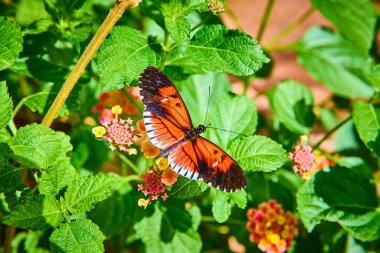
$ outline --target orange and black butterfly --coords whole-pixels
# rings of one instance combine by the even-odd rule
[[[175,171],[181,175],[191,179],[201,179],[212,186],[221,190],[230,192],[244,188],[246,184],[246,178],[240,166],[225,152],[215,144],[199,135],[205,132],[207,127],[203,125],[196,127],[193,126],[189,113],[179,93],[169,78],[155,67],[147,67],[141,75],[139,81],[140,95],[144,104],[144,111],[143,116],[144,122],[148,136],[153,144],[162,150],[160,156],[168,156],[169,165]]]

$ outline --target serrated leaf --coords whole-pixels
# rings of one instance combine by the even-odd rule
[[[23,38],[21,33],[20,28],[16,23],[4,17],[0,16],[0,70],[6,69],[13,65],[22,49]]]
[[[214,196],[212,208],[213,218],[220,223],[227,221],[231,213],[232,203],[232,202],[236,204],[239,208],[243,209],[246,207],[247,203],[247,194],[244,190],[240,190],[232,193],[225,192],[217,190],[213,190],[214,194]]]
[[[299,213],[304,225],[310,231],[323,220],[334,222],[338,222],[341,226],[355,237],[365,241],[377,239],[380,235],[380,228],[376,227],[379,223],[380,215],[374,211],[378,204],[374,184],[369,183],[371,179],[362,174],[361,167],[357,170],[336,167],[327,172],[318,172],[312,179],[307,181],[299,190],[297,194],[297,204]]]
[[[188,253],[196,253],[201,251],[202,246],[202,242],[199,234],[191,228],[184,232],[176,230],[170,242],[165,242],[161,239],[160,234],[162,219],[164,214],[156,205],[155,211],[153,215],[148,217],[144,217],[139,223],[135,223],[134,227],[138,236],[139,236],[145,245],[145,252],[150,253],[175,253],[179,252]]]
[[[357,47],[337,34],[319,27],[315,27],[308,30],[305,34],[303,38],[298,44],[296,48],[298,52],[298,62],[307,69],[311,76],[322,83],[336,94],[342,96],[349,98],[368,98],[372,96],[373,90],[368,84],[363,74],[365,67],[368,63],[367,56],[360,51]]]
[[[167,29],[174,41],[177,45],[179,54],[182,55],[184,54],[187,48],[190,43],[190,32],[191,30],[190,23],[183,17],[175,19],[169,17],[165,17],[164,21]]]
[[[319,10],[322,14],[336,26],[342,35],[355,44],[364,52],[368,52],[368,50],[371,46],[374,36],[376,20],[376,12],[371,0],[352,0],[348,1],[344,0],[311,0],[311,2],[315,8]]]
[[[210,110],[211,126],[227,130],[223,131],[214,129],[208,129],[208,137],[222,148],[225,149],[230,146],[233,141],[241,137],[238,133],[245,135],[251,135],[255,132],[258,121],[257,109],[253,102],[245,95],[238,95],[226,93],[218,97],[214,102],[212,113]],[[228,132],[229,131],[237,132],[236,133]]]
[[[266,137],[256,135],[236,140],[231,146],[229,150],[231,155],[235,160],[243,169],[245,171],[261,171],[268,172],[273,171],[279,168],[286,162],[288,158],[286,152],[281,145],[274,141]]]
[[[208,188],[208,185],[202,181],[198,180],[193,180],[186,178],[182,176],[179,176],[177,182],[173,185],[171,190],[170,193],[170,197],[178,198],[183,199],[188,199],[199,195]]]
[[[209,73],[202,75],[192,75],[188,78],[182,82],[178,82],[177,86],[182,97],[191,116],[192,121],[195,126],[203,124],[206,117],[207,107],[209,103],[208,113],[215,111],[213,101],[218,98],[225,93],[231,91],[231,86],[225,74],[223,73],[213,74],[215,73]],[[209,93],[209,88],[210,90],[210,96]],[[205,123],[207,126],[208,122]],[[207,137],[207,131],[206,134]]]
[[[50,101],[52,96],[56,96],[59,92],[54,92],[49,88],[39,92],[31,95],[23,99],[24,104],[32,111],[35,112],[37,111],[39,114],[44,115],[53,101]],[[69,109],[68,111],[67,107],[65,103],[60,109],[56,115],[56,117],[59,117],[64,116],[69,114]]]
[[[68,223],[63,223],[59,228],[54,230],[54,231],[50,237],[50,245],[53,252],[66,253],[98,253],[104,252],[103,237],[102,233],[97,225],[87,219],[78,219],[80,220],[75,220]]]
[[[21,180],[21,176],[20,171],[10,165],[2,165],[0,162],[0,192],[9,192],[15,190],[19,185]],[[0,150],[1,152],[1,147]]]
[[[100,91],[104,92],[115,89],[119,89],[130,84],[133,80],[137,80],[142,71],[148,66],[158,66],[160,58],[159,51],[156,43],[148,41],[148,38],[139,31],[128,27],[115,27],[110,34],[109,38],[103,43],[99,50],[98,60],[100,81]]]
[[[79,213],[91,210],[95,205],[97,203],[107,198],[111,194],[111,190],[117,178],[114,174],[97,174],[93,176],[86,176],[78,177],[72,181],[72,182],[68,187],[65,193],[65,204],[68,210],[72,213]]]
[[[314,105],[314,98],[310,90],[305,87],[299,83],[293,80],[288,80],[278,84],[271,95],[270,100],[273,111],[278,120],[282,123],[290,130],[297,133],[302,134],[307,134],[309,133],[314,121],[313,107]]]
[[[55,161],[52,165],[47,168],[42,172],[41,177],[38,183],[38,189],[41,194],[50,194],[54,196],[57,195],[62,188],[70,184],[74,180],[77,175],[75,168],[71,164],[69,158],[60,158]]]
[[[45,196],[41,195],[37,195],[39,196],[27,197],[20,202],[14,208],[5,218],[4,223],[20,228],[28,229],[33,230],[40,230],[44,229],[48,227],[57,227],[64,218],[58,202],[53,196],[47,195]]]
[[[111,237],[116,235],[121,232],[129,225],[133,218],[135,213],[136,209],[141,208],[136,205],[138,200],[136,191],[133,188],[125,178],[121,178],[121,180],[115,185],[114,190],[111,196],[97,204],[93,210],[86,216],[99,226],[101,231],[105,234],[106,237]],[[108,215],[103,215],[106,213]]]
[[[36,124],[30,124],[19,129],[16,135],[9,143],[9,145],[13,151],[14,155],[14,159],[25,166],[33,168],[47,168],[53,164],[56,159],[66,157],[67,152],[71,151],[72,147],[70,143],[70,138],[62,132],[56,132],[49,128]]]
[[[380,112],[377,114],[373,105],[366,103],[362,101],[355,101],[353,108],[353,118],[355,126],[359,134],[360,138],[365,144],[369,149],[377,155],[380,156]]]
[[[11,119],[12,115],[13,102],[8,93],[8,90],[5,81],[1,81],[3,82],[0,82],[0,116],[1,114],[0,123],[0,129],[6,127]]]
[[[265,63],[269,61],[256,41],[249,35],[239,30],[230,30],[221,25],[209,25],[202,28],[196,33],[189,46],[187,52],[191,57],[192,60],[206,71],[217,72],[227,72],[239,76],[250,75],[257,71]]]

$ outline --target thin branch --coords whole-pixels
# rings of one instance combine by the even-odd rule
[[[59,92],[44,118],[42,122],[44,126],[50,127],[55,117],[59,110],[62,106],[69,95],[71,91],[90,61],[93,57],[100,46],[115,24],[121,17],[127,8],[132,7],[138,6],[141,0],[117,0],[117,1],[102,24],[85,50]]]
[[[314,13],[315,9],[312,7],[308,8],[303,15],[291,24],[285,28],[280,32],[273,38],[268,42],[266,46],[269,47],[271,47],[281,40],[294,30],[306,20]]]
[[[268,21],[274,4],[275,0],[268,0],[268,2],[262,19],[260,25],[257,36],[257,41],[260,43],[266,27]]]

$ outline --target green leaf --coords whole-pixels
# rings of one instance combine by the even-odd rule
[[[68,210],[72,213],[79,213],[91,210],[95,205],[97,203],[107,198],[111,194],[111,190],[117,178],[114,174],[97,174],[93,176],[84,176],[75,178],[72,182],[68,187],[65,193],[65,203]]]
[[[115,27],[110,34],[109,38],[103,43],[99,50],[98,60],[100,81],[100,91],[104,92],[114,89],[119,89],[130,84],[133,80],[137,80],[142,71],[148,66],[158,66],[160,59],[159,51],[156,43],[147,40],[149,39],[139,31],[128,27]]]
[[[187,48],[190,43],[190,33],[191,29],[190,24],[185,17],[177,18],[165,17],[164,22],[165,20],[165,25],[169,33],[177,45],[179,54],[182,55],[184,54]]]
[[[104,252],[103,239],[102,233],[97,225],[87,219],[78,219],[80,220],[75,220],[68,223],[63,223],[59,228],[54,230],[54,231],[50,237],[50,245],[53,252],[62,253],[98,253]]]
[[[203,192],[209,188],[207,184],[200,180],[192,180],[182,176],[179,176],[177,182],[173,185],[171,190],[170,193],[170,197],[178,198],[183,199],[187,199],[192,198],[199,195]]]
[[[268,62],[269,60],[265,55],[256,41],[249,35],[239,30],[230,30],[221,25],[209,25],[202,28],[196,33],[188,48],[187,52],[195,63],[201,67],[206,71],[217,72],[227,72],[239,76],[250,75],[260,69],[263,64]]]
[[[70,164],[70,158],[59,158],[50,166],[44,171],[42,172],[40,180],[38,184],[38,188],[40,193],[45,194],[58,195],[59,191],[64,187],[71,184],[73,180],[77,175],[75,168]]]
[[[355,169],[349,169],[336,167],[327,172],[322,171],[317,173],[312,179],[307,181],[299,190],[297,194],[297,203],[300,216],[306,228],[310,231],[323,220],[333,222],[337,222],[346,230],[351,233],[354,237],[365,241],[377,239],[380,235],[380,214],[374,211],[378,204],[374,184],[369,182],[372,179],[364,175],[361,168]]]
[[[32,111],[35,112],[37,111],[39,114],[43,115],[46,113],[50,106],[53,101],[51,98],[56,96],[59,92],[54,92],[49,88],[39,92],[31,95],[23,99],[24,104]],[[60,109],[55,117],[59,117],[64,116],[69,114],[69,109],[68,111],[67,107],[65,103]]]
[[[7,88],[5,81],[1,81],[3,82],[0,82],[0,115],[2,115],[0,119],[0,129],[6,127],[11,119],[12,115],[13,102],[8,93]]]
[[[212,126],[226,130],[226,131],[211,129],[208,130],[210,138],[222,148],[226,148],[230,146],[233,141],[241,137],[238,133],[247,135],[251,135],[255,132],[258,121],[257,109],[251,99],[245,95],[238,95],[225,93],[217,98],[212,106],[212,113],[210,110],[210,115]],[[237,133],[227,132],[229,131],[233,131]]]
[[[22,49],[23,38],[19,27],[16,23],[4,17],[0,16],[0,70],[3,70],[13,65]]]
[[[270,172],[275,170],[281,167],[286,162],[288,158],[286,152],[280,144],[266,137],[257,135],[236,140],[231,146],[229,150],[231,155],[235,160],[243,169],[245,171],[259,171]]]
[[[38,253],[50,253],[49,249],[44,248],[44,242],[46,239],[47,230],[42,230],[44,231],[32,231],[17,233],[15,237],[12,241],[12,252]]]
[[[377,114],[374,106],[366,103],[362,101],[355,101],[353,108],[353,118],[355,126],[359,134],[360,138],[365,144],[369,149],[377,155],[380,156],[380,109]]]
[[[360,48],[364,52],[368,52],[374,38],[376,19],[376,12],[371,0],[352,0],[348,1],[344,0],[311,0],[311,2],[315,8],[319,10],[323,15],[335,25],[342,35]]]
[[[145,252],[150,253],[174,253],[178,252],[189,253],[196,253],[201,251],[202,246],[202,242],[199,234],[190,227],[185,231],[181,231],[177,229],[174,232],[174,234],[169,242],[163,241],[161,237],[161,231],[163,217],[164,213],[156,206],[155,211],[152,216],[145,217],[139,222],[134,225],[137,234],[141,239],[145,245]],[[184,209],[182,212],[186,212]],[[167,231],[162,231],[164,233]]]
[[[108,237],[111,237],[116,235],[123,231],[130,223],[132,220],[136,211],[140,208],[136,204],[138,200],[137,197],[137,193],[125,178],[120,178],[119,182],[115,183],[114,191],[110,197],[98,203],[92,211],[88,213],[87,217],[99,226],[101,231]]]
[[[305,34],[303,38],[298,44],[296,48],[298,52],[298,62],[307,69],[311,76],[322,83],[336,94],[348,98],[368,98],[372,96],[373,90],[368,84],[363,74],[366,64],[369,64],[367,60],[367,56],[360,51],[357,47],[337,34],[319,27],[315,27],[308,30]]]
[[[271,106],[275,115],[279,121],[285,125],[288,129],[294,132],[301,134],[307,134],[310,132],[314,119],[313,109],[314,103],[314,98],[310,90],[305,87],[299,83],[293,80],[288,80],[278,84],[270,97]]]
[[[44,229],[48,227],[57,227],[64,218],[58,202],[53,196],[47,195],[45,196],[41,195],[37,195],[39,196],[27,197],[20,202],[15,207],[5,218],[4,223],[20,228],[28,229],[33,230],[40,230]]]
[[[1,164],[1,161],[0,163],[0,192],[9,192],[14,190],[19,186],[21,178],[20,171],[10,165],[5,164]],[[3,143],[0,143],[0,152],[2,152],[3,151],[1,145],[2,147]],[[0,159],[1,160],[1,156]]]
[[[213,190],[214,194],[214,196],[212,208],[213,215],[216,221],[220,223],[227,221],[231,213],[232,203],[235,203],[239,208],[243,209],[246,207],[247,203],[247,193],[243,190],[238,191],[231,193],[221,191],[217,190]]]
[[[16,135],[9,143],[10,146],[13,151],[15,160],[28,167],[35,168],[47,168],[53,164],[57,159],[66,157],[66,153],[72,150],[72,147],[70,143],[70,138],[61,132],[56,132],[49,128],[36,124],[30,124],[19,129]]]
[[[192,75],[183,82],[179,82],[177,86],[181,95],[185,102],[186,106],[190,113],[193,124],[196,126],[200,124],[204,124],[204,121],[206,117],[207,107],[210,99],[210,103],[208,113],[215,111],[213,101],[227,92],[231,91],[231,86],[225,74],[223,73],[213,74],[215,73],[210,73],[202,75]],[[210,97],[209,94],[209,88],[210,90]]]

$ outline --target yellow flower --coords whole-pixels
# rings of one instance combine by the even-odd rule
[[[169,165],[168,164],[168,159],[165,157],[159,157],[159,158],[155,160],[156,165],[157,165],[160,170],[165,170],[167,169]]]
[[[136,155],[137,154],[137,150],[134,148],[129,148],[131,149],[127,149],[129,155]]]
[[[120,105],[117,105],[113,106],[111,110],[112,110],[112,113],[116,115],[120,115],[122,113],[122,109]]]
[[[277,234],[269,234],[266,236],[269,242],[273,244],[277,244],[280,240],[280,236]]]
[[[92,133],[98,138],[103,136],[106,132],[106,131],[105,127],[101,126],[96,126],[98,127],[94,127],[92,130]]]
[[[141,197],[138,201],[138,206],[142,207],[140,206],[144,207],[144,209],[148,206],[149,202],[149,200],[146,200],[142,198]]]

